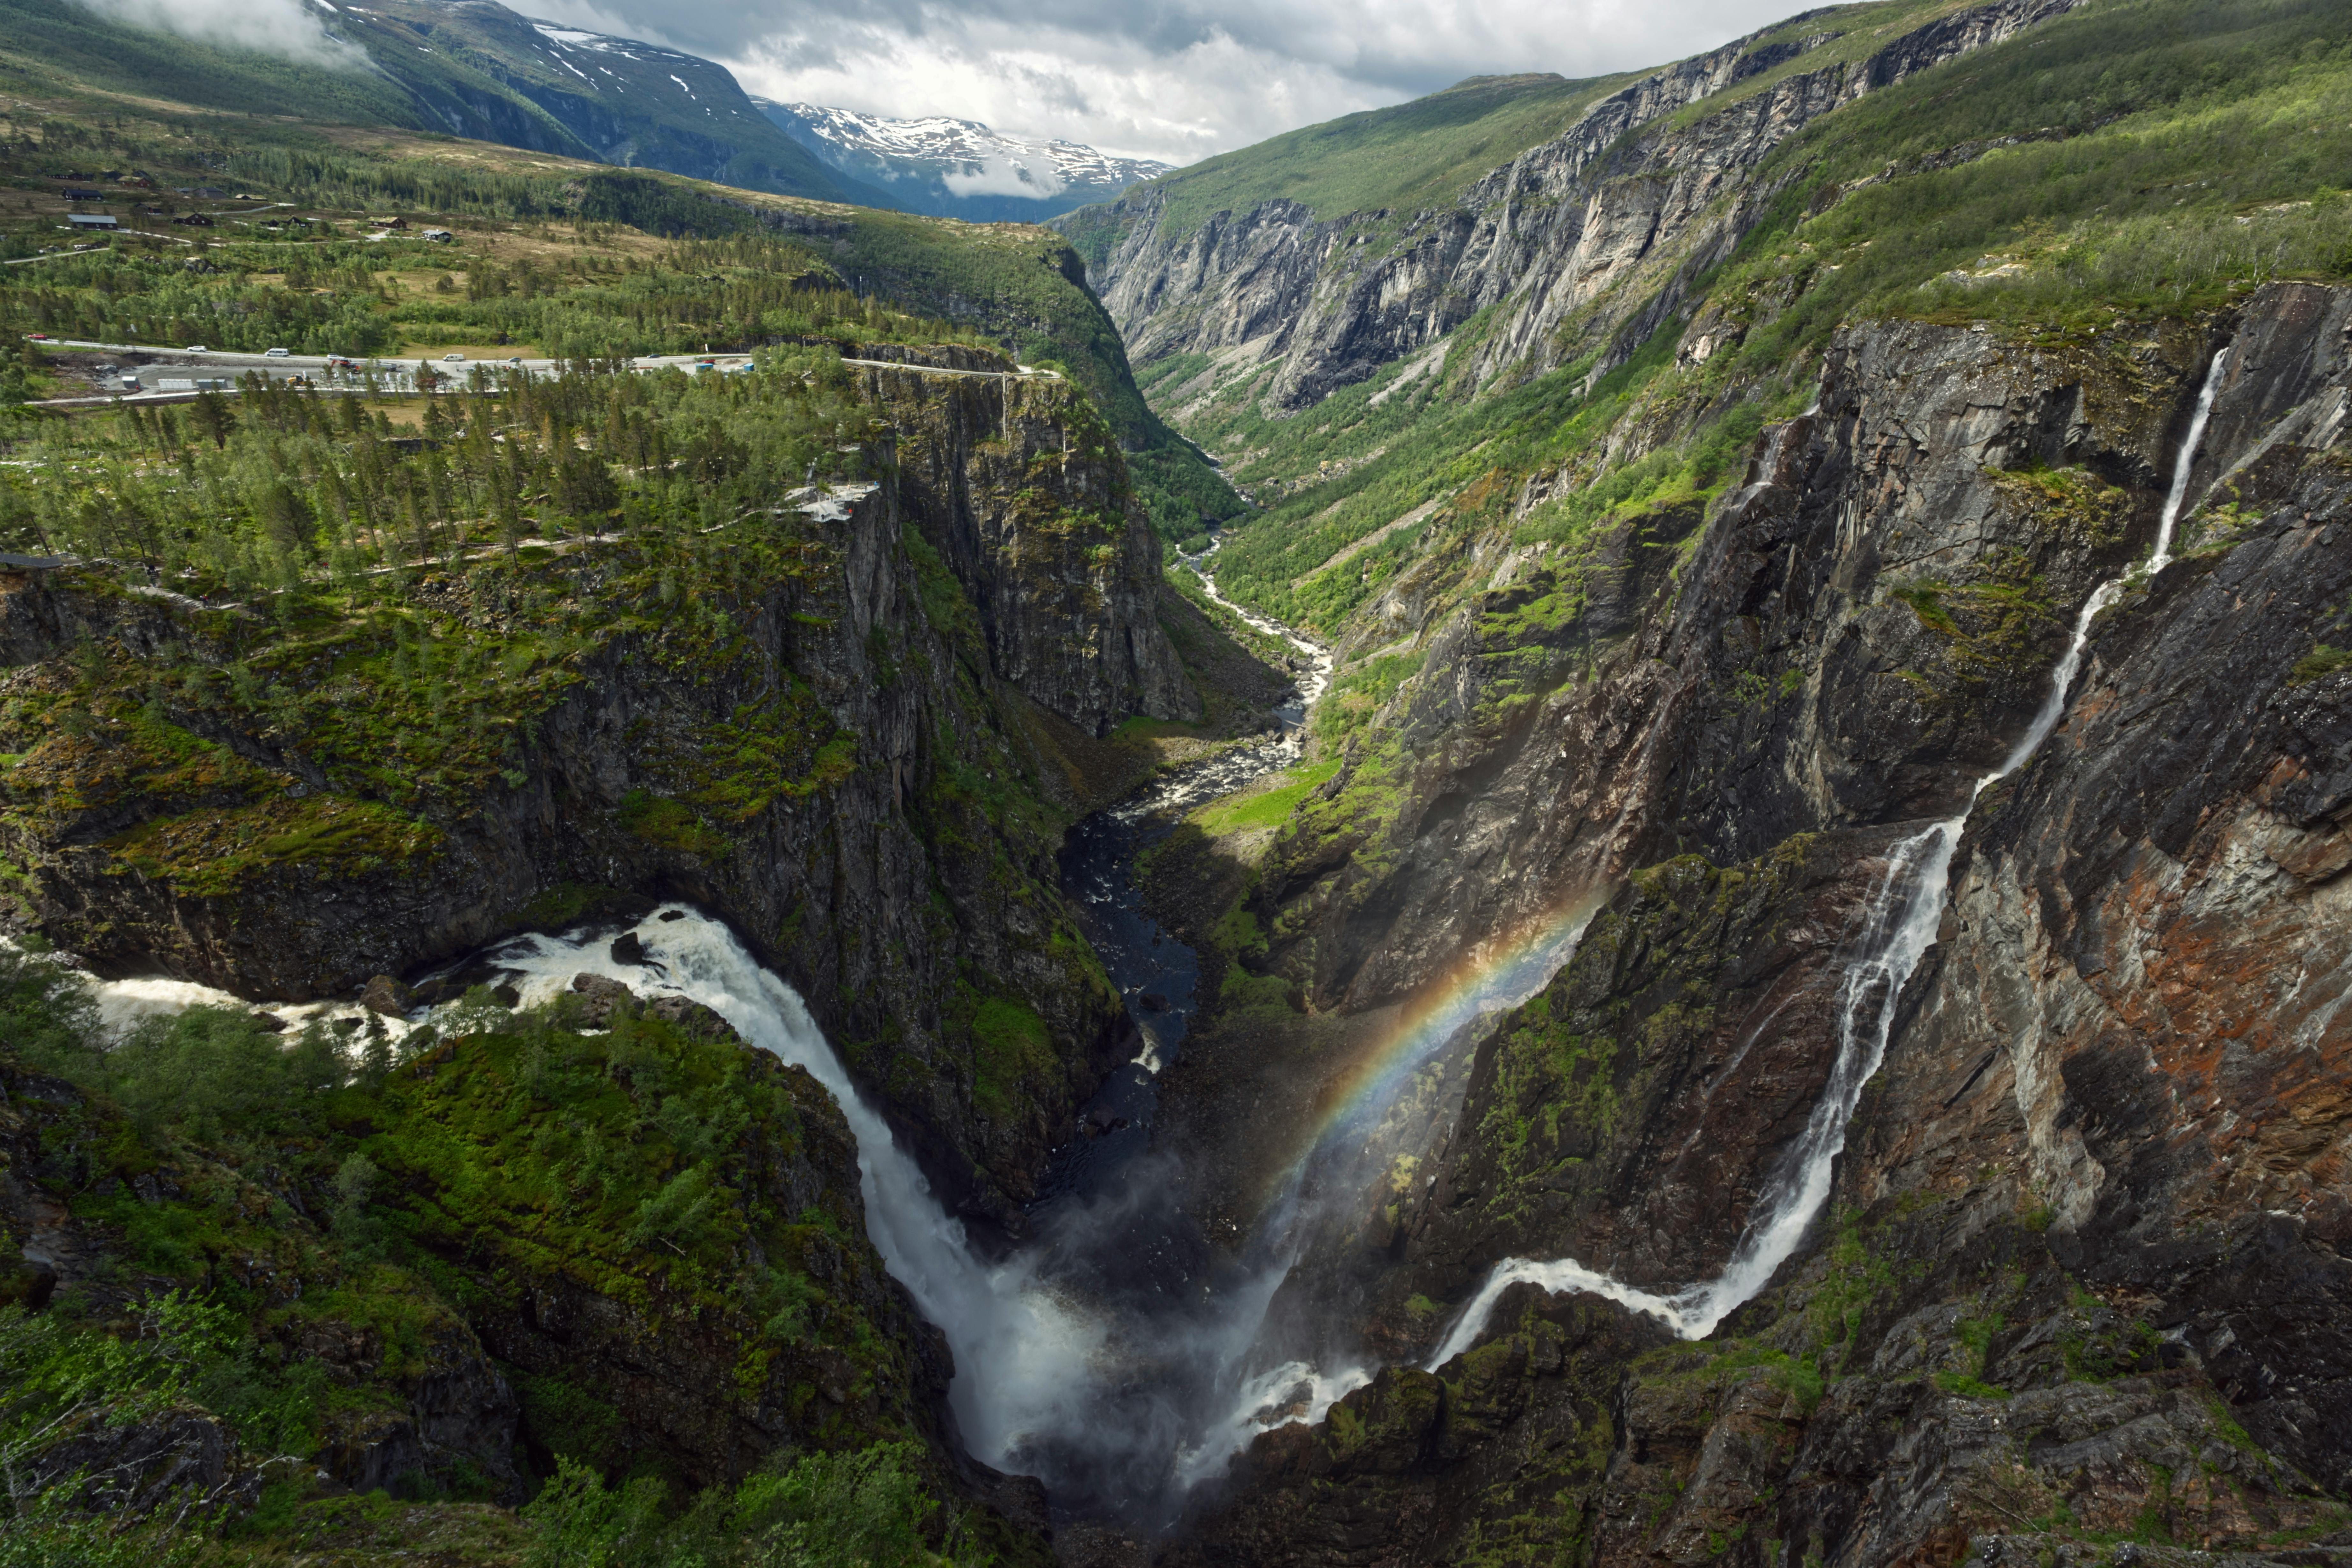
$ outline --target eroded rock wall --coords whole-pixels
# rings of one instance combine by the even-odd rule
[[[1368,608],[1360,646],[1419,637],[1428,650],[1422,674],[1346,759],[1321,807],[1276,849],[1262,893],[1281,967],[1328,1005],[1366,1006],[1409,993],[1474,940],[1532,922],[1633,868],[1693,850],[1723,864],[1751,859],[1794,833],[1948,814],[1998,762],[2041,703],[2077,607],[2149,541],[2207,353],[2198,333],[2133,334],[2058,351],[2025,346],[1983,331],[1899,322],[1854,329],[1837,341],[1823,369],[1819,406],[1761,441],[1748,483],[1706,520],[1692,509],[1624,525],[1580,548],[1481,540],[1466,560],[1427,562]]]
[[[1679,296],[1622,287],[1653,259],[1673,258],[1658,277],[1726,255],[1779,193],[1747,180],[1769,153],[1822,113],[2068,10],[2074,0],[2001,0],[1937,18],[1859,58],[1785,75],[1712,114],[1682,112],[1837,37],[1835,30],[1766,46],[1744,38],[1644,78],[1593,104],[1572,126],[1474,183],[1454,205],[1400,216],[1380,211],[1324,216],[1286,199],[1214,215],[1185,233],[1168,220],[1164,192],[1147,185],[1089,220],[1116,226],[1118,240],[1090,277],[1138,363],[1185,352],[1212,353],[1240,365],[1275,365],[1262,396],[1269,409],[1296,410],[1436,342],[1482,310],[1499,310],[1471,360],[1481,383],[1510,368],[1539,372],[1573,360],[1625,327],[1637,305],[1650,325],[1674,309]],[[1564,322],[1614,289],[1623,309],[1591,331],[1563,335]],[[1387,220],[1402,216],[1392,241],[1382,233]]]
[[[1423,1357],[1497,1257],[1571,1258],[1664,1293],[1717,1273],[1840,1046],[1835,1003],[1900,837],[1968,810],[1937,941],[1892,1007],[1885,1063],[1861,1096],[1822,1216],[1769,1284],[1704,1342],[1625,1348],[1605,1410],[1559,1408],[1530,1342],[1563,1308],[1646,1322],[1610,1304],[1514,1287],[1479,1347],[1429,1373],[1386,1373],[1316,1430],[1262,1438],[1199,1521],[1187,1561],[1327,1563],[1540,1560],[1687,1564],[2087,1563],[2117,1539],[2160,1563],[2202,1549],[2277,1563],[2340,1561],[2352,1479],[2352,1271],[2346,1267],[2352,921],[2341,889],[2352,757],[2352,465],[2342,444],[2352,292],[2291,284],[2266,288],[2199,332],[2057,359],[1937,328],[1863,328],[1832,356],[1819,410],[1767,442],[1751,484],[1701,529],[1686,571],[1607,660],[1538,707],[1518,752],[1570,773],[1555,794],[1515,799],[1522,836],[1605,775],[1562,730],[1636,670],[1669,765],[1581,820],[1648,823],[1621,840],[1634,865],[1553,984],[1478,1044],[1462,1109],[1381,1226],[1328,1242],[1298,1284],[1362,1303],[1361,1342],[1392,1363]],[[2021,727],[2079,603],[2146,546],[2210,351],[2230,347],[2171,563],[2098,616],[2063,723],[2028,765],[1969,803]],[[1447,1444],[1448,1413],[1471,1399],[1519,1413]],[[2032,605],[2020,627],[1965,597],[1972,582]],[[1992,393],[1940,405],[1937,384]]]

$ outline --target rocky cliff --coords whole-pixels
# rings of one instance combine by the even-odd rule
[[[2151,540],[2168,478],[2168,449],[2193,402],[2201,342],[2161,331],[2050,351],[1967,328],[1895,324],[1853,330],[1832,349],[1816,409],[1763,440],[1747,484],[1709,521],[1697,504],[1615,524],[1590,544],[1514,543],[1488,536],[1420,563],[1370,605],[1353,647],[1418,641],[1427,649],[1423,668],[1277,850],[1264,884],[1283,969],[1333,1003],[1370,1005],[1416,987],[1477,932],[1521,925],[1626,869],[1685,849],[1741,862],[1798,832],[1934,816],[1955,808],[2036,710],[2078,605]],[[1540,505],[1549,486],[1538,478],[1518,504]]]
[[[11,578],[0,620],[12,713],[9,837],[22,917],[106,971],[156,967],[253,996],[300,1001],[451,957],[502,933],[648,897],[688,897],[723,916],[798,988],[856,1070],[882,1092],[938,1173],[983,1212],[1007,1217],[1126,1024],[1055,885],[1055,816],[1041,797],[1057,735],[1097,733],[1129,713],[1181,718],[1199,705],[1157,620],[1153,546],[1101,419],[1065,382],[911,370],[872,372],[866,395],[891,429],[867,449],[872,479],[688,536],[639,535],[558,548],[527,584],[491,569],[440,570],[418,584],[425,616],[341,619],[331,603],[218,609],[72,568]]]
[[[1486,857],[1485,896],[1552,900],[1593,877],[1613,889],[1579,949],[1541,995],[1478,1036],[1458,1113],[1392,1210],[1329,1246],[1288,1289],[1360,1304],[1362,1338],[1382,1361],[1423,1356],[1498,1257],[1567,1258],[1660,1293],[1722,1271],[1854,1026],[1885,1016],[1885,1066],[1860,1098],[1824,1215],[1759,1295],[1704,1342],[1590,1296],[1503,1298],[1480,1347],[1431,1372],[1385,1372],[1314,1429],[1260,1438],[1184,1560],[1252,1563],[2088,1561],[2108,1541],[2159,1560],[2185,1548],[2334,1562],[2346,1547],[2345,1029],[2339,998],[2352,927],[2335,908],[2345,769],[2342,531],[2352,521],[2342,442],[2352,292],[2272,286],[2199,332],[2114,338],[2058,353],[1960,329],[1858,327],[1840,338],[1815,410],[1760,442],[1750,484],[1709,518],[1695,519],[1680,581],[1602,556],[1584,570],[1640,587],[1622,626],[1514,721],[1479,728],[1482,660],[1504,618],[1490,597],[1459,612],[1454,637],[1398,704],[1449,704],[1460,754],[1397,773],[1381,855],[1336,874],[1294,860],[1301,980],[1378,995],[1379,975],[1412,976],[1423,934],[1380,917],[1415,905],[1443,910],[1466,884],[1417,878]],[[2091,587],[2146,547],[2214,350],[2227,345],[2210,420],[2189,468],[2179,557],[2098,615],[2063,723],[2029,763],[1976,797],[2029,719]],[[1935,943],[1897,997],[1863,968],[1928,822],[1967,814]],[[1410,889],[1334,894],[1369,862],[1395,868]],[[1503,608],[1533,562],[1482,562]],[[1579,599],[1576,613],[1626,617],[1611,590]]]
[[[1601,372],[1680,306],[1682,280],[1727,256],[1780,193],[1747,180],[1771,150],[1828,111],[2069,10],[2073,0],[2003,0],[1949,11],[1882,43],[1828,20],[1810,33],[1802,17],[1649,75],[1596,102],[1568,128],[1474,182],[1452,204],[1412,211],[1318,212],[1289,199],[1215,214],[1193,227],[1170,216],[1166,184],[1148,184],[1082,218],[1106,249],[1088,274],[1140,363],[1186,353],[1211,354],[1227,374],[1269,369],[1253,393],[1269,411],[1295,411],[1444,339],[1475,316],[1488,313],[1462,363],[1479,384],[1594,357]]]

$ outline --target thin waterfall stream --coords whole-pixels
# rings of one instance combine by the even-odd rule
[[[1735,1309],[1757,1294],[1796,1249],[1827,1199],[1852,1115],[1863,1089],[1883,1063],[1903,988],[1933,942],[1948,891],[1949,869],[1969,812],[1985,789],[2029,763],[2062,719],[2096,616],[2115,600],[2130,574],[2098,584],[2077,613],[2066,650],[2052,672],[2049,689],[2031,724],[1995,769],[1977,779],[1962,811],[1895,844],[1839,987],[1839,1055],[1808,1123],[1754,1207],[1732,1256],[1718,1278],[1666,1296],[1643,1290],[1567,1258],[1547,1261],[1508,1258],[1497,1263],[1427,1363],[1433,1369],[1475,1343],[1503,1291],[1517,1282],[1596,1294],[1659,1318],[1684,1339],[1702,1339]],[[2214,354],[2176,456],[2148,572],[2163,569],[2229,351],[2225,346]]]

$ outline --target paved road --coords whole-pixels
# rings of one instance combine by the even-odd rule
[[[542,377],[560,374],[563,362],[544,358],[517,357],[500,360],[376,358],[351,361],[355,369],[332,370],[329,356],[298,355],[275,356],[245,351],[209,350],[198,353],[184,348],[146,344],[42,338],[37,340],[50,348],[142,356],[152,363],[128,368],[142,384],[138,392],[46,400],[44,405],[63,406],[108,402],[166,401],[194,395],[192,387],[163,388],[166,381],[222,380],[231,392],[243,375],[256,372],[278,380],[304,377],[339,390],[363,390],[371,375],[381,391],[414,391],[418,369],[427,367],[462,386],[477,365]],[[705,366],[725,374],[748,370],[752,363],[751,354],[647,355],[629,361],[630,369],[642,373],[675,368],[695,374]],[[946,376],[1006,380],[1021,378],[1058,379],[1057,373],[1022,366],[1012,372],[959,370],[845,357],[845,364]]]

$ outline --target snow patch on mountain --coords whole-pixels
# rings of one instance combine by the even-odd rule
[[[1069,196],[1072,202],[1099,199],[1170,171],[1172,165],[1152,160],[1118,157],[1083,144],[996,131],[981,122],[944,116],[897,119],[808,103],[787,104],[754,98],[761,110],[839,170],[865,179],[899,184],[936,185],[953,197],[1002,196],[1045,200]]]

